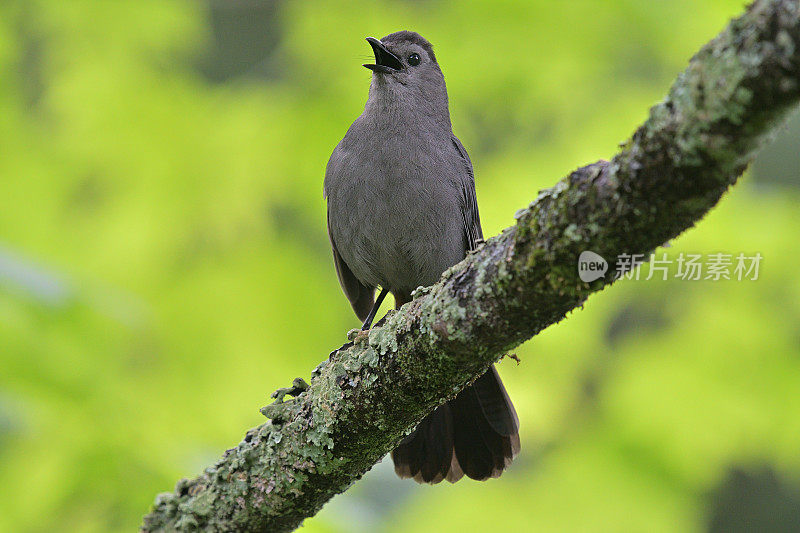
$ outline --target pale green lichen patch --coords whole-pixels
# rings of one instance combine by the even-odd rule
[[[378,354],[370,345],[363,350],[358,359],[360,362],[370,368],[374,368],[377,364],[379,360]]]
[[[396,331],[398,321],[390,319],[384,327],[376,328],[369,332],[369,344],[376,350],[378,354],[383,355],[398,351],[398,341]]]

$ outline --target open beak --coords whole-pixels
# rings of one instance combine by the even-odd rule
[[[375,56],[375,64],[364,64],[363,66],[375,72],[386,73],[395,72],[401,70],[403,66],[399,58],[387,49],[380,40],[368,36],[366,39],[372,48]]]

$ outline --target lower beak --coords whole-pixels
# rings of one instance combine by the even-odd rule
[[[401,70],[403,66],[399,58],[385,47],[381,41],[372,37],[367,37],[366,40],[372,47],[375,57],[375,64],[364,64],[363,66],[375,72],[386,73],[395,72]]]

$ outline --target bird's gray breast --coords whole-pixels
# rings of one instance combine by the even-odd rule
[[[356,277],[365,284],[408,292],[419,286],[433,284],[445,269],[461,260],[466,249],[458,175],[459,166],[456,154],[449,151],[449,139],[440,143],[435,139],[403,135],[403,140],[388,138],[385,131],[381,137],[369,138],[357,143],[348,143],[347,136],[335,151],[329,164],[326,186],[329,205],[331,234],[342,257]]]

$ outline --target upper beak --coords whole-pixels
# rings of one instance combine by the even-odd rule
[[[373,49],[376,64],[364,64],[363,66],[375,72],[387,73],[394,72],[401,70],[403,66],[399,58],[385,47],[381,41],[372,37],[367,37],[366,39]]]

